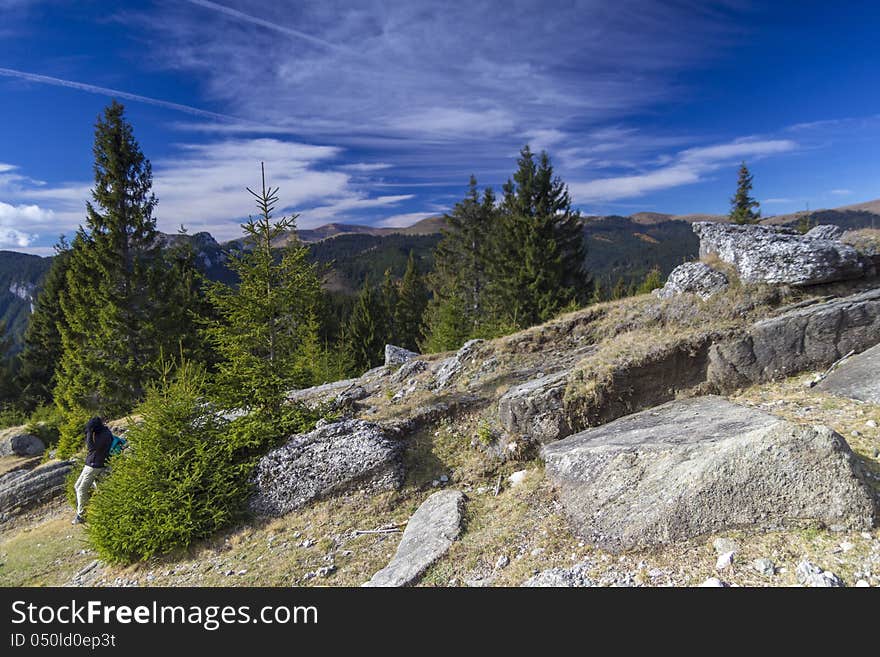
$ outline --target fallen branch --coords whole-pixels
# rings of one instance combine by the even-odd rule
[[[823,380],[837,367],[846,360],[852,356],[855,352],[855,350],[850,350],[848,353],[836,361],[823,373],[813,380],[809,382],[809,387],[813,387],[819,383]]]
[[[500,491],[502,479],[502,475],[500,473],[494,490],[494,496],[498,496],[498,495]]]
[[[353,534],[355,536],[363,534],[380,534],[401,532],[406,523],[399,523],[397,524],[387,524],[377,529],[363,530],[354,530]]]

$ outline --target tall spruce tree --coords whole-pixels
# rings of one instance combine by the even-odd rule
[[[62,347],[55,389],[55,402],[67,414],[97,413],[115,416],[127,412],[143,395],[146,383],[155,373],[153,369],[162,351],[173,351],[178,336],[160,328],[168,311],[167,304],[161,293],[165,287],[166,268],[162,265],[155,221],[152,214],[157,202],[151,190],[152,176],[150,163],[144,156],[124,115],[124,107],[114,100],[97,120],[93,147],[95,183],[87,210],[86,225],[77,231],[68,256],[66,283],[59,299],[63,320],[58,324]]]
[[[352,366],[355,372],[359,374],[384,362],[384,352],[385,338],[382,332],[384,322],[382,318],[383,310],[381,303],[381,296],[367,278],[360,291],[347,326],[345,338],[346,349]]]
[[[737,189],[735,194],[731,199],[731,210],[729,214],[730,220],[738,224],[754,224],[759,222],[761,214],[759,209],[760,203],[751,196],[751,192],[753,185],[753,176],[744,162],[742,162],[738,173]]]
[[[22,405],[27,410],[33,410],[36,406],[51,403],[55,379],[55,371],[63,353],[59,325],[63,320],[63,314],[59,304],[61,295],[65,287],[70,247],[62,237],[55,248],[56,253],[36,301],[24,338],[24,345],[20,358],[20,367],[18,376]]]
[[[416,267],[414,253],[410,251],[405,272],[400,285],[397,304],[395,310],[395,322],[397,329],[399,346],[416,351],[424,338],[423,333],[422,319],[428,302],[428,295],[423,278],[419,273]]]
[[[549,319],[566,307],[586,302],[590,291],[589,278],[584,268],[585,248],[580,214],[572,208],[567,186],[555,175],[548,155],[544,151],[537,159],[526,145],[520,152],[517,170],[504,186],[499,218],[499,253],[492,261],[493,270],[489,278],[492,290],[490,296],[501,310],[511,313],[511,319],[521,328]]]
[[[424,314],[426,336],[421,348],[430,351],[454,350],[470,337],[489,337],[486,326],[496,324],[499,306],[491,301],[489,288],[489,276],[498,257],[497,215],[495,197],[491,188],[486,188],[480,197],[476,177],[471,175],[466,195],[445,218],[448,226],[443,232],[443,237],[434,252],[434,269],[428,277],[431,299]]]
[[[246,190],[255,198],[260,214],[242,225],[245,235],[245,247],[229,255],[228,264],[239,280],[237,288],[221,282],[213,282],[206,290],[217,319],[205,330],[220,359],[215,383],[217,399],[224,405],[255,411],[270,422],[281,416],[286,391],[310,384],[311,380],[300,360],[304,342],[311,339],[314,328],[308,319],[320,293],[320,282],[315,265],[308,261],[308,250],[295,235],[296,214],[276,220],[271,216],[278,203],[278,188],[267,187],[264,167],[261,191]],[[294,234],[287,240],[278,261],[272,246],[276,239],[292,230]]]
[[[380,312],[377,313],[378,331],[384,343],[397,345],[401,342],[397,324],[396,310],[399,299],[399,292],[398,285],[393,277],[390,269],[385,269],[383,280],[380,290]]]

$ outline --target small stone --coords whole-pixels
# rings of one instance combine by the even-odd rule
[[[248,572],[247,569],[240,569],[237,574],[239,575],[243,575],[247,573]]]
[[[527,475],[527,470],[522,470],[515,472],[508,477],[508,481],[512,487],[518,485],[524,481]]]
[[[540,547],[534,549],[530,551],[531,556],[536,557],[534,556],[539,556],[544,553],[545,549]]]
[[[759,573],[766,576],[773,576],[776,570],[773,561],[767,558],[758,558],[753,561],[752,564],[753,569]]]
[[[309,548],[315,545],[315,541],[307,538],[302,541],[300,545],[303,548]]]
[[[878,427],[878,425],[876,421],[872,420],[868,420],[866,423],[866,427],[874,429]]]
[[[880,448],[875,447],[873,450],[873,457],[876,458],[880,457]]]
[[[804,586],[813,587],[841,587],[845,584],[833,572],[827,571],[823,571],[821,567],[806,560],[803,560],[797,565],[796,572],[797,581]]]
[[[449,477],[446,475],[444,474],[439,477],[439,481],[444,484],[448,482],[449,481]]]
[[[863,588],[866,587],[870,587],[870,585],[868,581],[864,579],[861,579],[856,582],[855,587]]]
[[[318,568],[315,574],[320,577],[326,577],[336,571],[336,566],[332,564],[330,565]]]
[[[873,537],[871,533],[869,532],[861,532],[860,536],[865,539],[870,541]]]
[[[716,554],[721,554],[729,552],[737,552],[739,549],[739,545],[735,540],[727,538],[718,538],[713,541],[713,548]]]
[[[710,577],[700,584],[699,587],[726,587],[727,585],[719,579],[714,577]]]
[[[496,569],[502,569],[509,565],[510,560],[507,555],[501,555],[497,560],[495,566]]]
[[[853,437],[859,437],[862,435],[859,431],[855,430],[853,430],[850,435]]]
[[[853,549],[856,546],[852,543],[853,542],[845,541],[841,543],[839,547],[843,552],[847,552]]]
[[[436,479],[431,482],[432,487],[437,487],[440,485],[440,481],[437,479]]]
[[[716,570],[722,570],[731,566],[732,566],[734,558],[735,553],[734,551],[730,551],[722,554],[718,556],[716,563]]]

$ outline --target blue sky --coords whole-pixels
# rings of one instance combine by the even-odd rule
[[[35,0],[0,0],[0,248],[47,254],[58,237],[82,223],[93,175],[91,150],[95,118],[113,96],[123,102],[145,155],[153,162],[158,228],[173,233],[182,222],[191,231],[208,230],[221,240],[240,236],[239,224],[253,209],[245,187],[258,184],[261,159],[287,210],[298,212],[301,228],[334,221],[401,226],[448,210],[462,195],[472,172],[481,184],[499,187],[513,170],[521,145],[547,150],[581,211],[591,214],[726,212],[740,159],[749,162],[764,215],[862,202],[880,197],[880,46],[880,2],[617,1],[519,2],[318,1],[184,0],[145,2]]]

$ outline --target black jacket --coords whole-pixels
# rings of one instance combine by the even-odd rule
[[[86,432],[86,445],[88,451],[85,464],[95,468],[101,468],[105,467],[105,463],[112,443],[112,434],[109,428],[103,426],[96,430]]]

